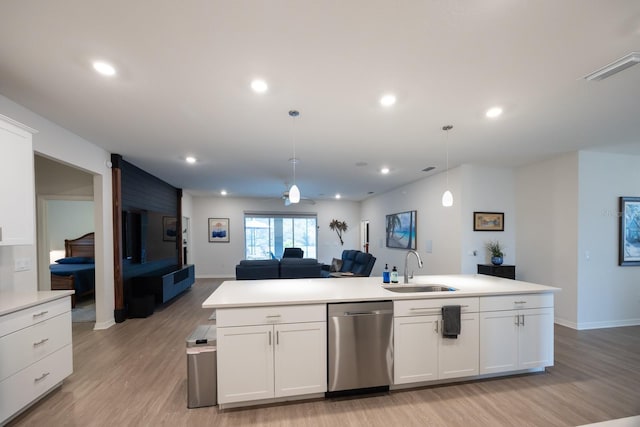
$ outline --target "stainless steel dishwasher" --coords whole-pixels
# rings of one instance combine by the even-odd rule
[[[329,392],[388,386],[392,383],[393,365],[393,303],[389,301],[328,304],[328,388]]]

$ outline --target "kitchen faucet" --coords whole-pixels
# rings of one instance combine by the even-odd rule
[[[413,250],[409,250],[406,255],[405,259],[404,272],[404,284],[408,284],[409,282],[408,269],[408,263],[409,255],[413,253],[416,257],[417,259],[419,268],[423,268],[423,263],[417,251]],[[412,279],[413,277],[413,271],[411,277]]]

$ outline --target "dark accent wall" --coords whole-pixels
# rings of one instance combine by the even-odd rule
[[[145,262],[137,262],[131,259],[126,259],[122,252],[124,231],[120,231],[120,238],[113,244],[119,246],[117,258],[113,261],[120,266],[122,291],[125,307],[129,298],[136,293],[135,286],[135,278],[144,275],[169,268],[170,267],[181,267],[181,215],[180,202],[182,193],[181,189],[176,188],[123,159],[121,155],[111,154],[112,168],[119,171],[120,181],[119,201],[120,215],[116,218],[120,224],[119,230],[126,230],[122,226],[122,212],[152,212],[165,214],[177,219],[175,250],[172,256],[163,259]],[[114,221],[117,215],[114,211]]]

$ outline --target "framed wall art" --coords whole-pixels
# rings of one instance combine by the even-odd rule
[[[177,231],[177,221],[176,217],[164,216],[162,218],[163,241],[176,241]]]
[[[386,246],[390,248],[411,249],[416,250],[416,215],[417,211],[413,211],[410,211],[387,215],[386,216]]]
[[[640,266],[640,197],[620,197],[619,206],[620,210],[619,219],[619,266]]]
[[[504,213],[498,212],[473,212],[473,231],[504,231]]]
[[[230,241],[229,226],[229,218],[208,218],[208,242],[218,242],[227,243]]]

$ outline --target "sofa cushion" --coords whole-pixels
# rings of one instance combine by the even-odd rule
[[[361,252],[356,255],[353,269],[351,270],[354,274],[363,275],[366,273],[367,267],[373,255]]]
[[[342,272],[352,272],[352,268],[353,269],[356,256],[360,251],[356,250],[344,250],[342,254],[343,265],[339,271]]]
[[[284,279],[299,278],[314,278],[321,277],[322,264],[318,263],[317,259],[307,258],[283,258],[280,262],[280,278]]]
[[[241,260],[239,264],[245,267],[258,267],[275,266],[279,265],[279,261],[276,259],[268,259],[264,260]]]

